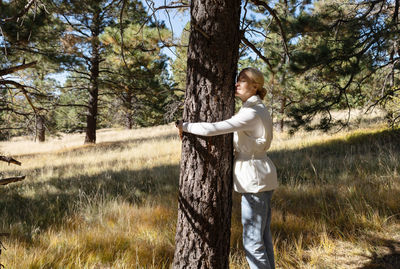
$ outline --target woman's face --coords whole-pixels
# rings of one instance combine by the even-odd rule
[[[257,90],[256,86],[250,79],[246,74],[246,72],[241,72],[238,77],[237,82],[235,85],[235,96],[239,97],[244,103],[249,97],[250,97],[256,94]]]

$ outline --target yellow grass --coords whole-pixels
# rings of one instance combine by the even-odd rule
[[[0,262],[8,268],[169,268],[173,257],[176,218],[180,152],[180,142],[172,125],[129,130],[106,129],[98,131],[98,145],[81,145],[84,138],[82,134],[66,135],[41,144],[30,141],[26,138],[15,138],[12,142],[0,142],[0,151],[15,157],[23,163],[22,168],[0,163],[0,170],[4,176],[20,174],[29,175],[25,181],[0,188],[0,231],[12,233],[10,237],[1,239],[6,248],[0,257]],[[298,133],[292,137],[286,134],[276,134],[270,155],[277,167],[281,186],[274,192],[272,229],[278,268],[372,268],[377,265],[381,268],[400,268],[400,159],[400,130],[386,130],[379,124],[371,127],[332,134],[310,133]],[[230,268],[247,268],[241,243],[240,196],[234,193],[232,224]]]

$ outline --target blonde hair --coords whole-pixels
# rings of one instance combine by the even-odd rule
[[[264,76],[262,72],[255,68],[251,67],[247,67],[247,68],[242,69],[239,75],[245,72],[246,76],[250,79],[252,83],[256,85],[257,89],[257,90],[256,94],[263,100],[266,95],[267,91],[264,87]]]

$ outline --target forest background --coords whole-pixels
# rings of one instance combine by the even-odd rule
[[[17,135],[29,135],[42,141],[46,131],[50,136],[59,133],[86,132],[85,142],[92,143],[96,141],[95,130],[99,128],[120,127],[132,128],[166,123],[181,117],[186,78],[186,54],[189,31],[188,24],[179,38],[173,36],[169,21],[160,21],[156,15],[163,11],[165,18],[171,18],[171,12],[183,12],[189,7],[186,2],[174,2],[157,8],[151,1],[85,1],[81,3],[74,1],[1,1],[2,24],[0,126],[0,139],[7,139]],[[285,124],[293,131],[302,126],[309,130],[317,128],[327,130],[335,125],[342,126],[348,124],[348,118],[335,119],[330,111],[357,108],[370,111],[376,108],[384,109],[388,124],[394,126],[399,121],[398,70],[398,1],[343,1],[270,1],[269,6],[263,1],[243,2],[241,27],[242,35],[239,67],[254,66],[262,70],[265,76],[268,93],[267,99],[274,119],[282,130]],[[165,55],[165,48],[175,55],[174,59]],[[65,82],[61,85],[55,78],[65,76]],[[312,121],[318,115],[319,122]]]

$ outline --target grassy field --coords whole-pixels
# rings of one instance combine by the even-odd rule
[[[0,257],[0,262],[8,268],[169,268],[173,257],[177,202],[180,150],[180,142],[172,125],[132,130],[99,130],[98,135],[98,145],[82,145],[83,135],[68,135],[40,144],[22,138],[0,143],[1,152],[15,157],[23,163],[22,168],[0,163],[2,176],[24,174],[28,176],[25,181],[0,188],[0,232],[10,232],[10,237],[2,238],[5,249]],[[270,156],[278,168],[280,187],[274,192],[272,226],[278,268],[400,268],[400,130],[386,129],[379,125],[373,124],[367,128],[340,132],[335,134],[307,133],[298,133],[291,137],[285,134],[276,134]],[[230,268],[247,268],[241,244],[240,197],[234,193]]]

